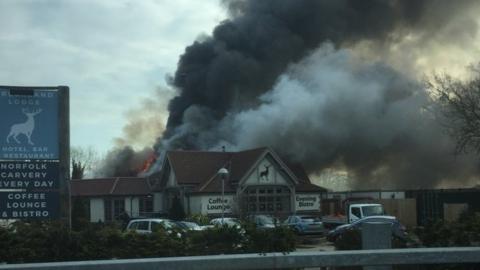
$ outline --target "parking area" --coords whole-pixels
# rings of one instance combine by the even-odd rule
[[[335,248],[332,243],[328,242],[323,235],[300,235],[298,236],[297,237],[297,246],[296,250],[299,251],[333,251],[336,249]]]

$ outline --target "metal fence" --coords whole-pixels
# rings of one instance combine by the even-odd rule
[[[189,269],[197,270],[228,269],[275,269],[321,267],[332,266],[336,267],[345,266],[365,266],[398,265],[444,264],[451,263],[459,264],[468,263],[479,263],[480,270],[480,247],[455,247],[453,248],[431,248],[366,250],[318,252],[302,252],[255,254],[224,255],[204,256],[133,259],[90,261],[43,263],[2,265],[0,270],[8,269],[37,270],[49,269],[58,270],[130,270]]]

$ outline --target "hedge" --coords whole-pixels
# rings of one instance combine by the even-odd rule
[[[180,256],[210,255],[219,254],[280,252],[287,252],[295,250],[295,241],[294,234],[288,228],[280,227],[269,230],[256,229],[253,225],[247,225],[240,228],[226,226],[222,227],[215,227],[202,231],[183,231],[179,230],[169,231],[162,230],[156,231],[151,234],[140,234],[130,231],[123,231],[117,227],[103,224],[89,224],[76,231],[71,231],[65,226],[58,222],[17,222],[6,228],[0,226],[0,262],[13,263],[47,262],[110,259],[144,258],[153,257]]]

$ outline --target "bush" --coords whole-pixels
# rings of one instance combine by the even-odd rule
[[[200,225],[209,225],[210,220],[208,216],[207,215],[199,214],[193,214],[189,216],[188,216],[186,220],[194,222]]]
[[[288,227],[281,226],[277,226],[272,229],[257,229],[255,224],[249,224],[245,225],[246,234],[247,236],[244,250],[248,253],[254,252],[257,253],[278,252],[282,252],[286,253],[295,250],[295,235],[293,231]]]
[[[461,215],[459,220],[454,222],[436,221],[427,222],[426,226],[418,228],[416,232],[424,246],[431,247],[469,246],[480,246],[480,213],[469,212]]]
[[[173,256],[227,254],[251,252],[261,253],[268,252],[287,252],[295,249],[295,241],[293,233],[287,228],[280,227],[270,230],[257,230],[253,225],[247,228],[227,227],[216,227],[202,231],[193,231],[185,232],[178,230],[167,231],[160,230],[144,235],[130,231],[124,232],[117,227],[100,223],[87,225],[83,229],[70,232],[68,228],[59,222],[17,222],[8,228],[0,228],[0,262],[15,263],[44,262],[86,260],[139,258]]]
[[[225,225],[223,226],[218,226],[201,231],[192,231],[188,232],[188,255],[200,255],[223,254],[227,254],[242,253],[244,245],[244,232],[241,228]]]

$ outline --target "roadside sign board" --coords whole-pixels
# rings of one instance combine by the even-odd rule
[[[68,87],[63,86],[53,87],[34,87],[0,86],[0,219],[62,219],[70,221],[69,151],[69,107],[68,103],[69,91]]]
[[[30,191],[25,192],[17,191],[4,191],[0,193],[0,204],[2,207],[0,210],[0,217],[4,219],[49,219],[58,217],[59,209],[59,193],[57,192],[44,191],[40,192]]]
[[[33,189],[37,190],[42,189],[59,189],[59,162],[39,161],[28,162],[22,161],[0,161],[0,189],[26,189],[30,190]]]
[[[32,160],[30,159],[52,160],[59,159],[58,108],[58,91],[46,89],[23,91],[12,91],[9,89],[0,87],[0,159]]]

